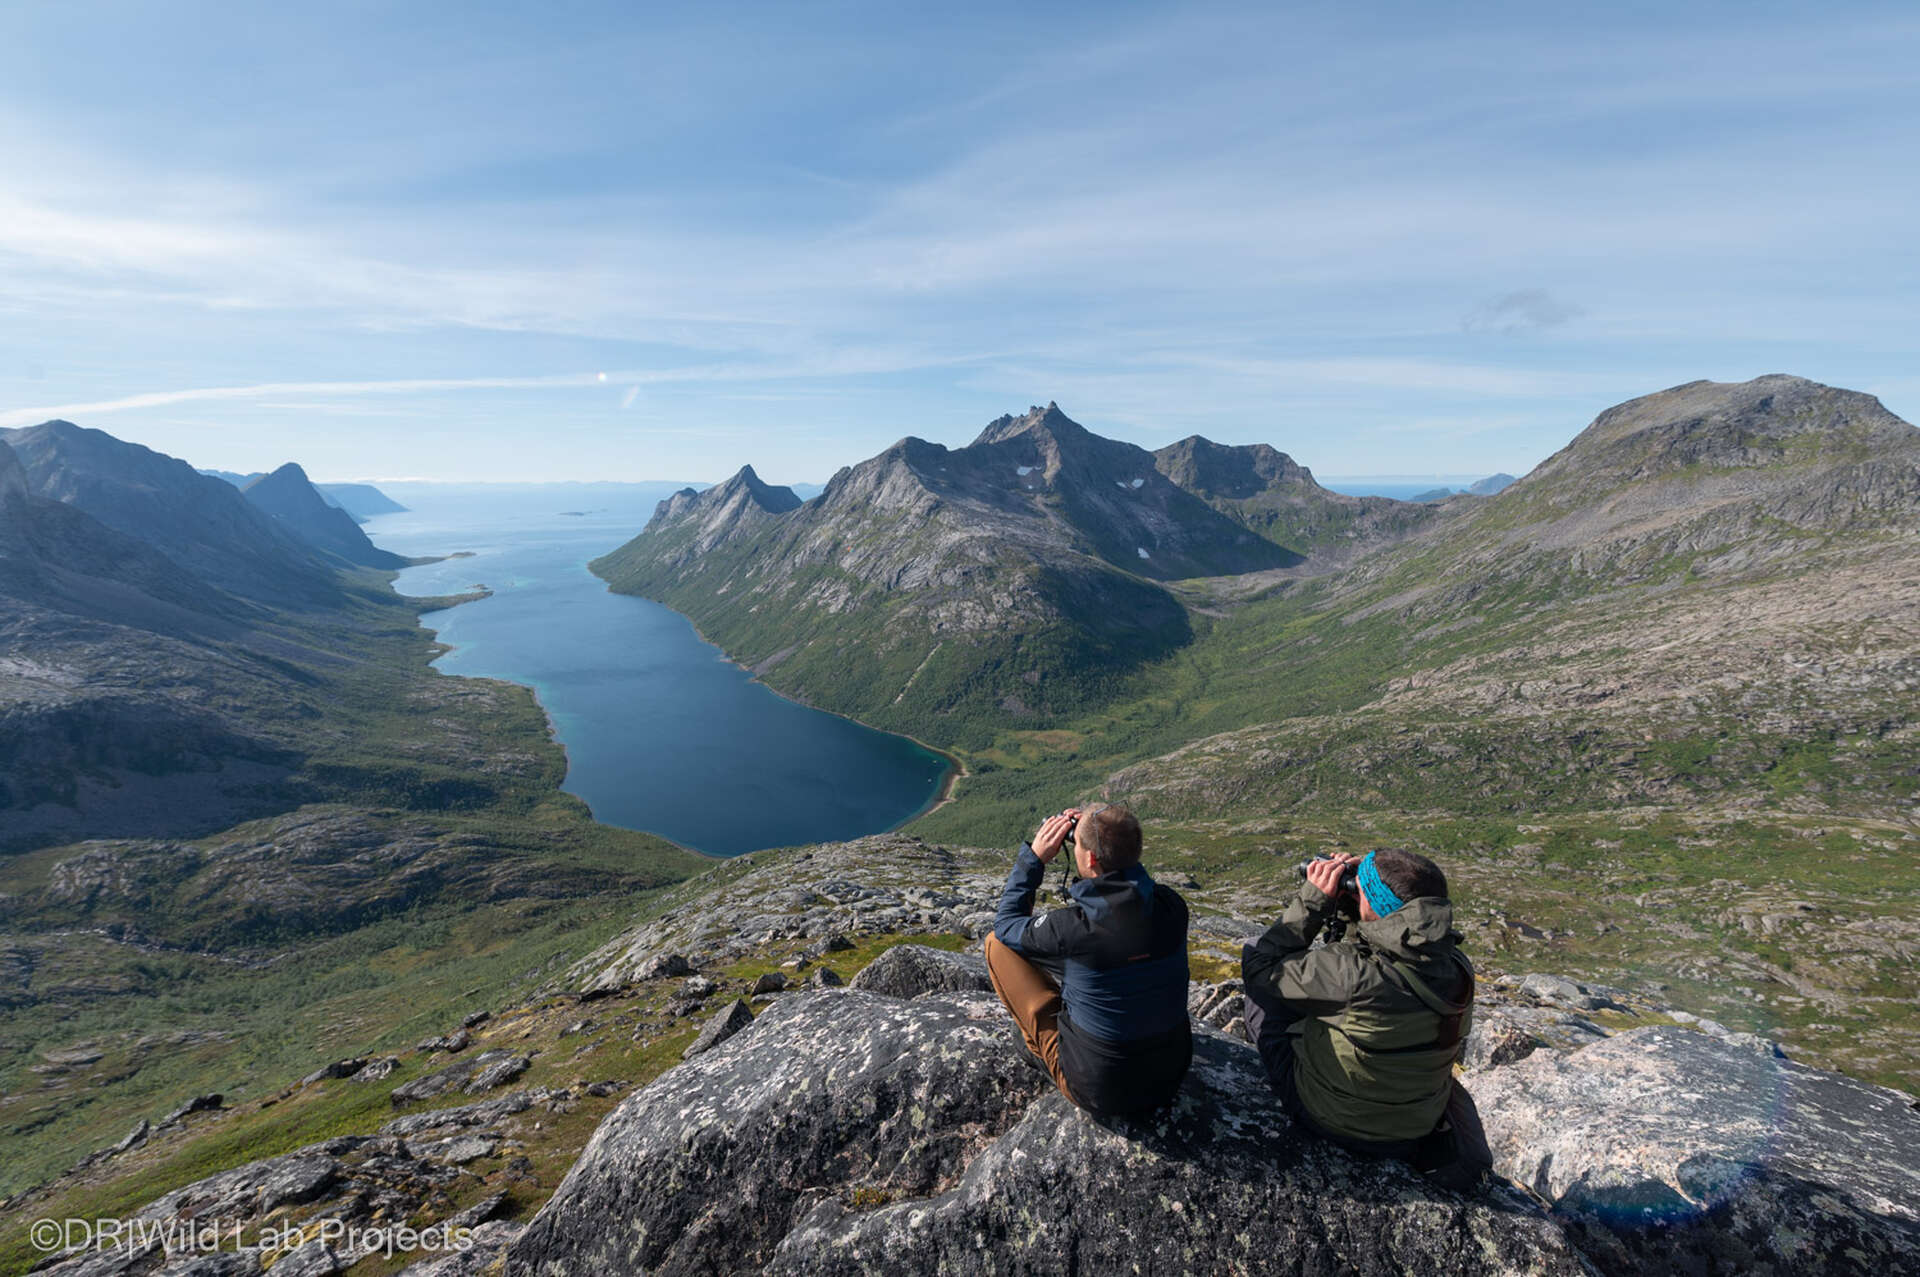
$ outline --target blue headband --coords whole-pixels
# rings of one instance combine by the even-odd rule
[[[1375,852],[1370,851],[1361,862],[1357,872],[1358,883],[1367,902],[1377,916],[1384,917],[1398,910],[1404,903],[1383,881],[1375,865]]]

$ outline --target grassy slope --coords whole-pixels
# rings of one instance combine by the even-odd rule
[[[245,888],[208,896],[187,883],[131,906],[70,913],[49,906],[5,922],[13,948],[30,955],[39,1001],[0,1007],[0,1191],[15,1192],[121,1136],[141,1114],[155,1119],[194,1093],[253,1095],[343,1056],[409,1045],[470,1010],[518,995],[622,926],[651,888],[685,878],[710,863],[650,836],[596,824],[581,803],[557,790],[566,763],[531,692],[516,685],[445,677],[426,667],[434,646],[408,606],[363,606],[330,636],[306,633],[305,643],[331,646],[346,658],[325,671],[328,712],[311,725],[301,783],[311,801],[294,818],[323,818],[348,803],[379,828],[436,841],[440,876],[463,889],[398,896],[396,906],[344,927],[264,925]],[[80,849],[68,846],[0,860],[0,897],[43,888],[51,867]],[[102,1059],[66,1069],[50,1066],[44,1052],[90,1043]],[[188,845],[203,848],[250,833],[271,836],[277,822],[262,821]],[[324,893],[329,879],[324,864],[304,881]]]
[[[1025,834],[1043,812],[1096,796],[1133,803],[1162,854],[1194,858],[1195,872],[1246,880],[1246,916],[1259,917],[1288,886],[1291,865],[1323,845],[1423,847],[1453,872],[1478,952],[1501,965],[1670,984],[1681,1005],[1785,1039],[1799,1057],[1916,1090],[1920,1018],[1909,996],[1920,947],[1920,834],[1912,815],[1920,784],[1913,727],[1920,713],[1910,645],[1885,607],[1913,585],[1911,538],[1871,529],[1841,538],[1803,537],[1795,555],[1724,575],[1699,575],[1686,557],[1645,550],[1586,575],[1535,560],[1466,579],[1439,546],[1417,545],[1387,556],[1359,579],[1293,584],[1219,618],[1200,617],[1196,644],[1142,673],[1112,705],[959,752],[970,770],[955,802],[917,821],[912,832],[950,841],[1003,842]],[[1842,622],[1770,624],[1754,600],[1826,589]],[[1848,591],[1881,588],[1878,622]],[[1804,682],[1779,673],[1789,660],[1828,672]],[[1686,638],[1673,652],[1655,653],[1665,634]]]
[[[537,1106],[510,1125],[526,1146],[527,1166],[511,1166],[509,1150],[466,1165],[486,1182],[467,1186],[440,1217],[500,1188],[509,1193],[506,1213],[526,1218],[550,1197],[598,1124],[626,1092],[591,1098],[578,1090],[586,1082],[617,1080],[640,1087],[677,1062],[702,1021],[676,1019],[663,1008],[678,986],[671,981],[635,986],[584,1007],[569,997],[535,998],[478,1027],[473,1051],[505,1046],[532,1057],[533,1064],[514,1087],[576,1088],[574,1097],[558,1117]],[[0,1214],[0,1272],[24,1271],[36,1257],[23,1232],[31,1218],[119,1218],[165,1192],[214,1172],[340,1135],[370,1133],[395,1116],[473,1102],[460,1091],[396,1111],[386,1098],[393,1087],[448,1062],[448,1056],[409,1055],[392,1077],[374,1086],[333,1079],[310,1087],[264,1086],[218,1114],[199,1116],[115,1161],[108,1173],[62,1182],[53,1192]],[[908,942],[957,949],[968,943],[958,934],[868,937],[819,963],[846,980],[896,943]],[[741,995],[760,975],[779,968],[804,942],[792,941],[708,974]],[[469,1001],[416,1016],[441,1030]],[[357,1273],[393,1272],[406,1261],[398,1259],[390,1266],[376,1257],[354,1267]],[[642,910],[643,915],[667,906],[664,899]],[[751,1002],[756,1014],[768,1004],[764,997]],[[715,867],[716,878],[730,877],[727,866]]]

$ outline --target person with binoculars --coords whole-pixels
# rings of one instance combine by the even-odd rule
[[[1342,853],[1303,864],[1300,889],[1276,923],[1242,954],[1247,1025],[1274,1089],[1291,1115],[1312,1131],[1357,1153],[1401,1159],[1457,1188],[1477,1184],[1492,1160],[1470,1096],[1452,1075],[1469,1029],[1474,989],[1474,968],[1459,948],[1445,876],[1430,859],[1407,851],[1380,848],[1362,857]],[[1324,930],[1329,942],[1313,946]]]
[[[985,951],[992,986],[1019,1026],[1024,1041],[1068,1100],[1100,1117],[1143,1113],[1170,1102],[1190,1066],[1192,1047],[1188,1015],[1187,904],[1175,890],[1155,882],[1141,865],[1142,839],[1139,823],[1124,806],[1066,810],[1046,820],[1019,853],[1008,879]],[[1033,907],[1048,865],[1070,841],[1079,879],[1070,885],[1068,905],[1034,916]]]

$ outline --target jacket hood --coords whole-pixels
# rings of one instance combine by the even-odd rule
[[[1358,923],[1359,935],[1374,949],[1404,960],[1417,963],[1431,960],[1459,943],[1463,937],[1453,929],[1451,901],[1443,897],[1420,897],[1410,901],[1386,917]]]

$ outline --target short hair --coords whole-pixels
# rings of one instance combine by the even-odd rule
[[[1103,873],[1123,871],[1139,863],[1142,853],[1142,834],[1138,821],[1127,807],[1119,805],[1098,807],[1081,818],[1078,834],[1092,855],[1096,868]]]
[[[1426,897],[1446,898],[1449,894],[1446,876],[1433,861],[1420,854],[1399,849],[1383,848],[1374,851],[1374,865],[1383,882],[1403,901]]]

